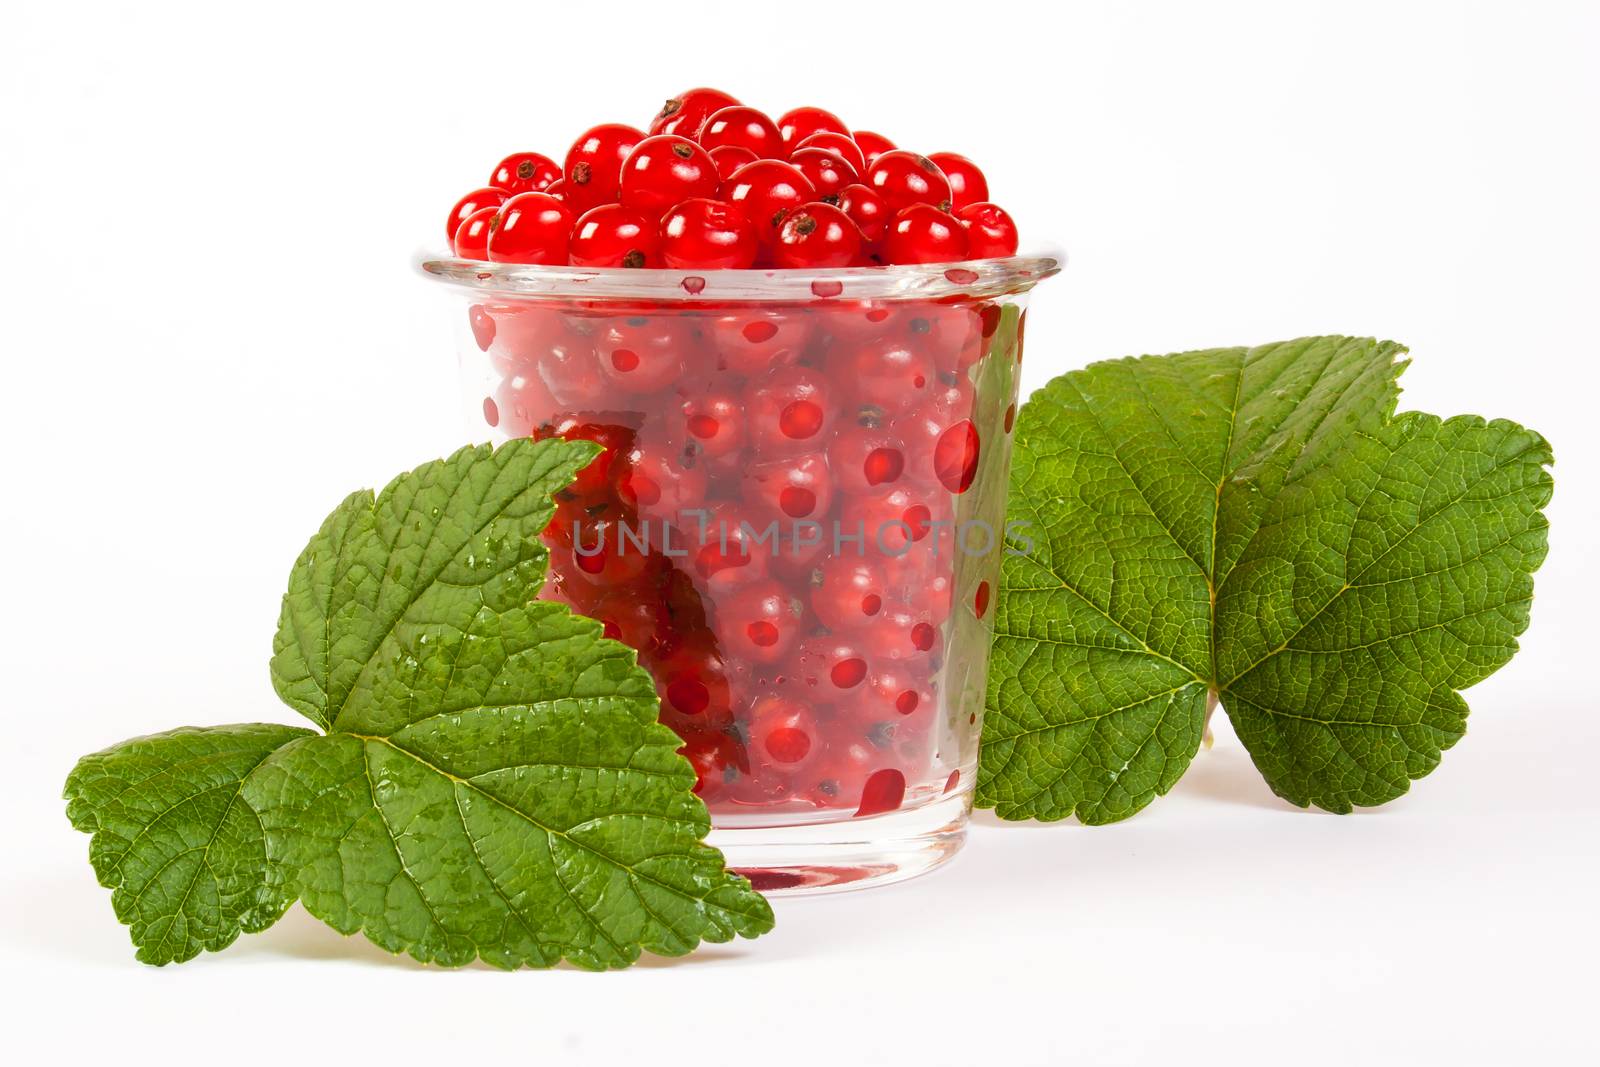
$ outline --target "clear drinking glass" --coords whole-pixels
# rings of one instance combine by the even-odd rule
[[[662,695],[662,720],[682,737],[715,825],[710,841],[762,891],[815,891],[897,880],[933,868],[963,844],[978,751],[993,602],[1003,544],[1005,494],[1028,290],[1060,269],[1056,257],[1015,257],[955,264],[816,271],[599,270],[429,259],[420,266],[458,296],[461,376],[472,437],[585,436],[608,449],[561,498],[545,539],[551,554],[546,596],[566,602],[636,649]]]

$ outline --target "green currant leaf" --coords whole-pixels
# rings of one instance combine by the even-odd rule
[[[1027,404],[1018,419],[1009,520],[1028,524],[1010,543],[997,614],[977,800],[1007,818],[1078,818],[1095,824],[1125,818],[1171,788],[1197,751],[1211,706],[1220,701],[1273,790],[1293,802],[1340,811],[1390,800],[1431,769],[1464,729],[1466,706],[1457,693],[1507,662],[1527,621],[1533,573],[1544,556],[1549,448],[1537,434],[1504,422],[1394,415],[1399,345],[1328,336],[1266,346],[1111,361],[1062,375]]]
[[[354,493],[330,516],[294,565],[274,647],[272,679],[284,701],[328,731],[262,725],[188,729],[131,741],[83,759],[66,783],[70,819],[93,836],[91,859],[147,963],[180,961],[272,924],[295,898],[332,926],[429,963],[551,966],[563,959],[595,969],[627,966],[645,950],[679,956],[702,942],[763,934],[774,922],[768,904],[703,841],[711,824],[676,736],[659,723],[654,685],[626,646],[602,638],[600,624],[538,599],[547,560],[538,537],[554,513],[552,499],[599,450],[590,442],[523,441],[467,449],[399,476],[381,494]]]
[[[278,747],[311,731],[293,727],[257,724],[204,728],[186,728],[127,741],[81,759],[65,783],[69,819],[77,829],[91,834],[90,859],[101,884],[111,889],[116,917],[128,925],[140,960],[157,965],[188,960],[203,950],[218,950],[233,942],[240,933],[262,930],[278,919],[293,899],[267,884],[264,834],[255,813],[241,797],[242,782]]]
[[[496,610],[524,603],[538,590],[544,571],[545,553],[536,536],[552,515],[551,494],[567,485],[594,454],[594,446],[532,447],[518,441],[504,448],[470,447],[395,478],[377,499],[369,489],[352,494],[327,519],[295,563],[282,607],[271,666],[274,685],[284,701],[323,728],[337,725],[342,714],[360,717],[374,681],[399,660],[402,630],[428,624],[463,626],[484,606]]]
[[[600,624],[534,598],[543,581],[546,557],[536,538],[554,512],[550,497],[596,454],[588,442],[523,442],[471,450],[397,478],[379,496],[353,495],[328,521],[294,567],[273,672],[287,703],[331,725],[327,735],[303,738],[272,755],[247,784],[246,795],[266,826],[271,885],[341,931],[362,931],[380,947],[455,966],[479,958],[501,967],[551,966],[563,958],[590,969],[627,966],[644,950],[681,955],[702,941],[758,935],[772,926],[770,907],[701,840],[711,827],[675,734],[657,723],[659,697],[628,647],[602,638]]]

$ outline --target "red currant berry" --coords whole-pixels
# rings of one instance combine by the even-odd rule
[[[532,367],[553,348],[581,338],[571,330],[567,316],[556,309],[530,303],[517,303],[493,307],[495,332],[494,347],[489,354],[494,367],[501,374],[521,373]]]
[[[919,406],[893,421],[893,428],[906,444],[906,478],[921,484],[931,486],[940,482],[934,460],[939,440],[950,427],[970,417],[973,411],[974,392],[970,382],[957,375],[953,384],[939,383],[933,394]]]
[[[885,768],[873,772],[864,784],[855,817],[865,817],[897,810],[903,802],[906,785],[904,774],[896,768]]]
[[[847,164],[859,174],[866,173],[866,161],[861,149],[849,134],[824,131],[811,134],[796,144],[795,151],[814,148],[829,152]]]
[[[806,204],[790,212],[780,225],[773,253],[773,261],[781,268],[817,269],[847,267],[860,264],[863,243],[860,232],[852,221],[839,209],[827,203]]]
[[[837,412],[832,386],[827,376],[812,368],[803,366],[779,367],[751,384],[746,394],[746,410],[751,445],[760,454],[780,455],[816,449],[828,439],[829,427]]]
[[[950,152],[931,153],[928,158],[944,173],[951,186],[951,208],[957,211],[967,205],[988,200],[988,188],[985,176],[973,161],[959,154]]]
[[[870,168],[878,157],[897,148],[892,141],[880,134],[865,130],[853,132],[852,136],[864,156],[866,167]]]
[[[857,628],[863,646],[870,658],[879,661],[911,661],[920,662],[938,652],[942,644],[942,639],[937,628],[931,624],[925,614],[906,604],[887,602],[880,614],[869,626]]]
[[[454,238],[462,223],[472,214],[485,207],[498,207],[504,204],[510,196],[503,190],[491,186],[474,190],[458,200],[448,215],[446,225],[446,239],[453,244]]]
[[[458,258],[472,260],[486,260],[488,256],[488,238],[499,210],[498,206],[485,206],[475,211],[462,221],[452,241],[453,252]]]
[[[659,228],[654,218],[620,204],[605,204],[591,209],[583,214],[574,226],[569,247],[570,263],[575,266],[613,268],[644,268],[661,266]]]
[[[795,672],[801,685],[818,700],[829,700],[850,693],[854,697],[863,691],[861,687],[869,673],[869,665],[863,653],[847,636],[829,634],[805,639],[800,645],[795,658]]]
[[[856,225],[867,244],[878,244],[886,234],[890,216],[888,206],[881,196],[865,185],[851,184],[840,191],[839,207]]]
[[[916,524],[908,523],[920,537],[904,555],[885,561],[885,575],[891,597],[915,603],[928,614],[930,622],[939,625],[949,618],[954,602],[953,561],[959,557],[958,535],[948,501],[938,494],[922,497],[920,509],[914,505],[906,509]],[[973,548],[984,547],[975,540]]]
[[[603,593],[588,615],[601,623],[603,636],[620,642],[642,653],[651,651],[658,645],[662,634],[662,605],[639,595],[632,589],[621,587]]]
[[[716,607],[717,629],[724,652],[731,657],[758,663],[774,663],[783,658],[798,639],[803,605],[792,599],[782,586],[768,578],[744,586],[718,603]]]
[[[886,584],[881,567],[870,560],[847,554],[840,554],[824,561],[815,571],[809,605],[822,624],[831,630],[856,632],[870,625],[883,612]],[[855,532],[841,528],[841,537]]]
[[[540,377],[558,403],[569,409],[592,409],[601,402],[608,391],[606,379],[601,373],[591,339],[573,335],[554,343],[540,355],[538,363]]]
[[[833,486],[826,455],[815,452],[752,463],[744,470],[742,497],[753,509],[794,519],[816,519],[827,514],[832,504]]]
[[[509,438],[529,437],[536,427],[555,408],[556,402],[540,377],[531,373],[515,373],[505,378],[497,388],[494,397],[486,401],[484,409],[485,422]]]
[[[1018,233],[1014,222],[1004,210],[994,203],[976,202],[959,209],[955,215],[967,234],[968,258],[996,258],[1014,255],[1018,247]]]
[[[758,764],[786,774],[794,774],[815,762],[823,748],[812,712],[799,701],[780,696],[768,696],[758,700],[751,709],[750,739],[753,760]]]
[[[650,568],[652,554],[648,542],[649,531],[637,524],[608,520],[593,520],[579,523],[573,528],[572,567],[567,569],[566,574],[580,577],[599,587],[608,588],[635,582]]]
[[[817,199],[825,203],[837,205],[845,187],[858,183],[860,179],[857,171],[833,153],[819,148],[803,148],[796,151],[790,160],[791,165],[801,172],[813,185]]]
[[[778,576],[790,582],[798,589],[808,589],[814,570],[831,549],[827,520],[820,518],[780,521],[780,548],[771,562],[771,570]]]
[[[744,446],[746,439],[743,403],[737,393],[715,389],[684,402],[682,409],[687,439],[694,443],[704,457],[713,459],[739,452]]]
[[[740,105],[721,108],[707,117],[696,138],[707,151],[726,145],[733,145],[749,149],[761,158],[783,159],[786,154],[778,128],[766,115],[756,109]]]
[[[898,558],[911,551],[912,546],[935,534],[934,520],[944,515],[934,515],[935,502],[908,487],[894,486],[885,491],[849,497],[839,519],[842,529],[862,530],[867,551],[874,551]],[[884,580],[887,586],[893,582],[886,569]]]
[[[481,351],[489,352],[497,333],[497,327],[494,317],[486,307],[479,305],[474,305],[469,308],[469,323],[475,342]]]
[[[948,179],[929,158],[909,151],[893,150],[881,154],[869,166],[864,182],[883,197],[891,210],[897,212],[916,204],[927,204],[948,211],[951,198],[951,187]]]
[[[633,440],[633,432],[630,428],[614,424],[585,421],[576,415],[566,415],[539,427],[533,435],[538,440],[557,438],[568,441],[583,440],[600,445],[603,450],[594,460],[579,472],[572,483],[557,495],[562,499],[575,499],[584,505],[610,495],[614,478]]]
[[[802,106],[792,109],[781,116],[777,122],[783,146],[790,154],[807,137],[820,132],[848,135],[848,127],[833,113],[817,107]]]
[[[490,186],[504,190],[509,195],[533,191],[543,191],[562,176],[561,168],[548,157],[536,152],[520,152],[508,156],[496,166],[489,181]]]
[[[710,330],[712,347],[728,370],[739,375],[750,376],[794,362],[803,354],[813,335],[815,324],[812,316],[802,312],[763,310],[722,315],[712,320]]]
[[[630,393],[652,393],[668,387],[684,373],[684,352],[688,346],[686,325],[682,320],[668,316],[630,316],[612,318],[595,343],[601,370],[613,384]]]
[[[620,198],[624,205],[657,217],[674,205],[689,198],[714,196],[720,182],[715,165],[707,151],[689,139],[674,135],[656,135],[639,142],[624,162],[620,177]]]
[[[983,356],[985,347],[982,333],[983,315],[968,305],[929,305],[909,308],[903,324],[912,336],[912,343],[921,345],[930,355],[940,372],[948,378],[966,380],[966,371]]]
[[[644,661],[657,681],[657,688],[663,702],[663,720],[682,733],[681,727],[704,728],[721,728],[732,720],[731,688],[724,661],[717,651],[708,631],[700,628],[687,637],[675,639],[669,632],[655,650],[646,654]]]
[[[625,503],[636,508],[642,517],[675,522],[683,511],[698,507],[704,502],[708,487],[708,478],[697,449],[691,446],[674,450],[664,446],[646,449],[637,446],[627,454],[625,473],[618,479],[618,494]]]
[[[892,333],[860,344],[849,361],[849,374],[855,397],[862,406],[873,408],[891,417],[913,407],[932,394],[937,384],[936,370],[931,359],[922,346],[912,343],[911,339]]]
[[[944,430],[936,444],[933,459],[934,472],[942,485],[953,494],[961,494],[969,489],[976,475],[980,451],[980,439],[977,429],[970,420],[964,419]]]
[[[709,154],[715,166],[719,180],[719,185],[741,167],[758,159],[755,153],[745,148],[732,145],[726,145],[709,151]]]
[[[837,433],[828,446],[830,468],[841,491],[855,493],[874,491],[899,479],[905,467],[904,442],[891,430],[883,427],[881,416],[873,412],[858,419],[857,423]]]
[[[729,782],[738,776],[737,742],[730,736],[718,733],[700,733],[690,738],[679,751],[689,762],[697,775],[693,791],[704,802],[711,803],[720,799],[725,795]]]
[[[541,192],[529,192],[510,197],[501,207],[496,224],[492,226],[487,245],[488,259],[492,261],[531,264],[567,264],[569,255],[569,242],[574,219],[571,209],[562,201]]]
[[[874,723],[913,715],[919,711],[932,711],[933,701],[930,694],[925,693],[905,664],[892,662],[880,665],[872,672],[857,708],[861,724],[869,726]]]
[[[730,95],[715,89],[701,87],[688,90],[666,101],[659,113],[650,123],[649,134],[678,134],[694,138],[707,117],[712,113],[725,107],[736,106],[739,102]]]
[[[902,210],[895,216],[884,242],[884,252],[889,263],[900,264],[951,262],[968,258],[968,244],[967,231],[957,219],[945,211],[928,204],[916,204]]]
[[[754,226],[758,237],[765,245],[775,242],[778,228],[788,212],[817,198],[815,188],[801,172],[786,162],[772,159],[760,159],[737,170],[723,183],[719,195],[722,200],[744,213]]]
[[[717,594],[766,576],[777,535],[775,520],[753,514],[732,503],[723,502],[685,519],[685,536],[694,572],[708,591]]]
[[[898,304],[886,302],[862,301],[833,302],[816,313],[822,316],[828,333],[838,341],[859,342],[886,336],[903,322],[904,314]]]
[[[668,267],[678,269],[746,269],[754,265],[759,249],[756,229],[742,211],[716,200],[697,198],[679,203],[664,216],[661,224],[663,260]]]
[[[595,126],[581,135],[570,148],[565,159],[563,196],[582,210],[618,199],[622,165],[635,146],[647,137],[643,132],[623,124],[608,123]]]
[[[844,738],[831,740],[827,753],[808,775],[814,782],[807,795],[818,807],[851,810],[858,806],[867,780],[876,770],[885,769],[893,757],[865,740],[844,743]]]

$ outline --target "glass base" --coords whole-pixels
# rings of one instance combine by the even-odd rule
[[[750,879],[753,886],[764,894],[781,896],[838,892],[902,881],[932,870],[950,859],[964,845],[971,806],[970,790],[914,808],[870,817],[782,826],[714,828],[706,842],[722,851],[730,868]]]

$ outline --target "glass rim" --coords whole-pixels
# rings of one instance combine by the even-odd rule
[[[986,299],[1026,292],[1042,280],[1061,272],[1065,254],[1055,251],[1038,254],[931,264],[819,269],[762,269],[726,270],[593,268],[488,262],[417,254],[416,268],[432,279],[482,295],[521,299],[644,300],[656,303],[717,304],[729,302],[804,303],[832,300],[912,301]]]

